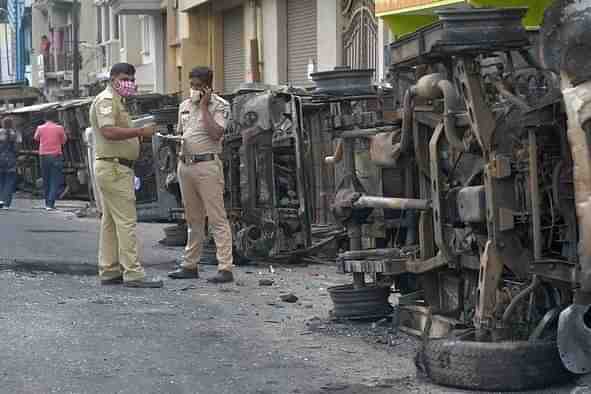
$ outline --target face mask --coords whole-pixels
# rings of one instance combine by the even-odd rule
[[[137,87],[134,81],[116,81],[113,86],[114,89],[120,96],[125,97],[129,97],[135,95],[137,92]]]

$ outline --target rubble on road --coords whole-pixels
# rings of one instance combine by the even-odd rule
[[[292,293],[288,293],[290,294],[285,294],[280,296],[280,298],[283,302],[292,303],[296,303],[299,298]]]

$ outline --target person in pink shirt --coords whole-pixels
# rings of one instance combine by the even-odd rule
[[[55,210],[55,202],[64,183],[64,174],[63,176],[64,163],[62,149],[67,139],[64,128],[57,123],[57,113],[53,112],[48,112],[45,117],[45,122],[38,127],[34,136],[35,140],[39,141],[39,152],[40,158],[46,210]]]

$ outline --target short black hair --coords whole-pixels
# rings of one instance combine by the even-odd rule
[[[59,116],[57,111],[49,111],[45,112],[43,117],[46,122],[50,121],[54,122],[58,122],[59,120]]]
[[[4,117],[6,118],[2,119],[2,127],[5,129],[10,129],[14,128],[14,120],[10,117]]]
[[[44,39],[48,39],[47,35],[42,35],[41,38]]]
[[[128,63],[118,63],[114,65],[113,65],[110,71],[110,77],[112,78],[118,75],[122,74],[135,75],[136,71],[135,67],[132,65]]]
[[[209,67],[205,66],[197,66],[192,69],[189,74],[189,78],[198,78],[209,85],[211,85],[213,77],[213,72]]]

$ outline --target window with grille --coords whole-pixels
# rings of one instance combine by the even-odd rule
[[[111,25],[110,14],[111,12],[110,7],[106,6],[104,8],[103,6],[104,18],[103,16],[104,24],[104,37],[105,41],[109,41],[111,38]]]
[[[140,23],[142,39],[142,53],[145,57],[150,55],[151,41],[151,25],[149,16],[142,15],[140,18]]]
[[[113,14],[113,39],[118,40],[120,39],[120,18],[119,14]]]
[[[103,41],[103,35],[102,28],[103,30],[102,15],[102,7],[97,7],[97,13],[96,11],[97,19],[97,43],[102,43]]]

